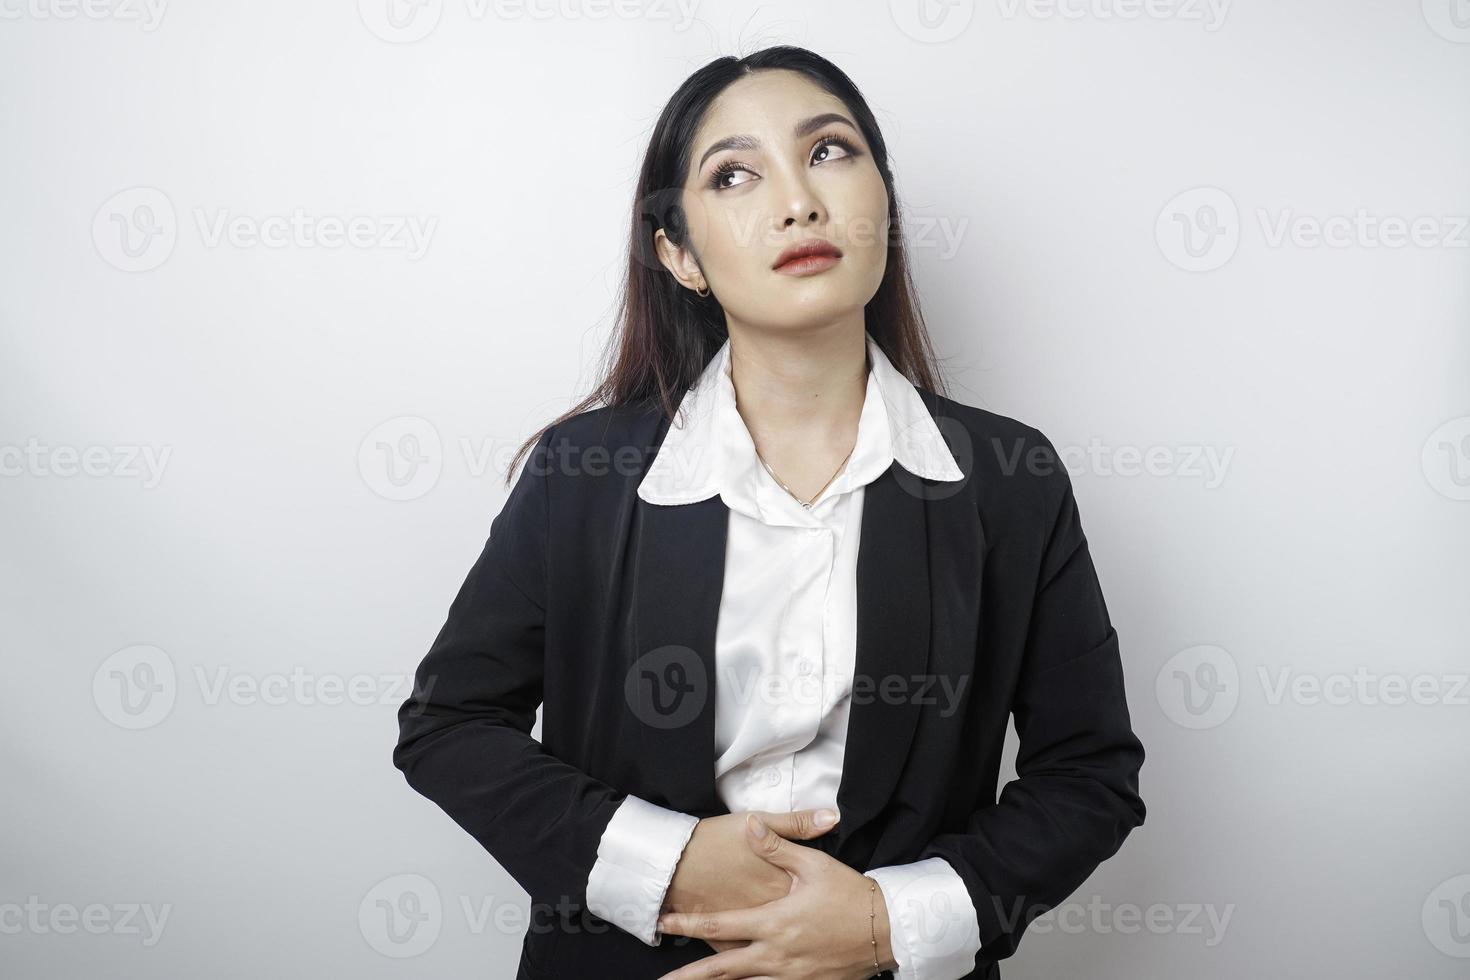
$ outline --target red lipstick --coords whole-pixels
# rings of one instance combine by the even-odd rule
[[[835,265],[842,255],[841,250],[826,240],[812,237],[789,247],[782,252],[772,267],[776,271],[784,274],[800,276],[809,275],[826,270]]]

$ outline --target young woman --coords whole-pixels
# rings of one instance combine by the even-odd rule
[[[1067,475],[1048,439],[1033,427],[944,397],[911,286],[884,137],[856,86],[834,65],[805,49],[781,47],[709,63],[680,86],[658,120],[639,179],[623,314],[609,373],[592,395],[526,442],[533,449],[401,707],[395,765],[503,865],[533,899],[517,977],[724,978],[995,978],[1030,922],[1073,892],[1146,816],[1137,781],[1145,752],[1130,726],[1118,649]],[[1016,778],[995,795],[1008,715],[1020,735]],[[541,706],[542,740],[529,735]]]

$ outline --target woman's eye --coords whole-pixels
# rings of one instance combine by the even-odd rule
[[[852,155],[850,150],[843,141],[834,139],[819,144],[813,155],[814,162],[819,163]],[[835,155],[831,152],[834,150],[838,151]]]
[[[727,179],[737,174],[751,175],[749,171],[741,165],[733,163],[725,163],[716,168],[711,177],[710,186],[716,189],[724,189],[742,184],[745,180],[731,182]]]

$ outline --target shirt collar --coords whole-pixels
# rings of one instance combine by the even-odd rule
[[[720,493],[729,507],[759,518],[769,517],[772,501],[769,489],[774,482],[764,473],[748,429],[738,411],[730,371],[730,342],[726,340],[682,399],[673,423],[637,491],[646,502],[667,505],[692,503]],[[865,341],[871,363],[854,452],[832,485],[821,495],[824,500],[868,483],[885,472],[894,461],[916,476],[939,481],[957,481],[964,476],[913,384],[895,368],[866,330]]]

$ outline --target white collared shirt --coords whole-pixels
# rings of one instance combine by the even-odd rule
[[[871,364],[853,454],[810,509],[804,508],[766,472],[736,405],[728,339],[688,392],[637,493],[656,505],[684,505],[720,494],[729,511],[724,580],[716,633],[715,777],[718,794],[730,812],[837,808],[855,663],[857,603],[856,568],[865,487],[896,462],[915,475],[944,482],[964,478],[930,414],[911,383],[894,367],[868,333],[865,340]],[[628,795],[606,827],[587,886],[587,909],[654,946],[662,940],[655,924],[678,859],[699,819]],[[888,904],[892,950],[901,980],[953,980],[972,971],[980,944],[974,907],[962,880],[945,859],[932,857],[920,862],[870,869]],[[957,911],[967,928],[968,941],[955,950],[953,930]],[[925,938],[946,936],[942,946]]]

